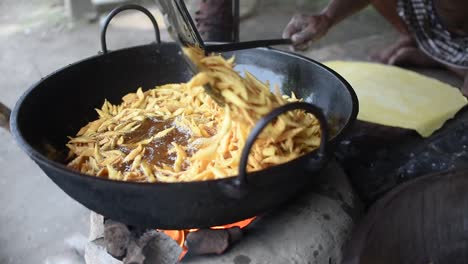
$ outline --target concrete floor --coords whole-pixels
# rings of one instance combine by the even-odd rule
[[[61,191],[46,176],[15,144],[11,135],[4,130],[0,130],[0,226],[0,263],[58,263],[46,258],[62,253],[70,247],[70,240],[77,241],[87,235],[88,225],[88,211]],[[67,20],[60,0],[1,0],[0,5],[0,39],[0,100],[11,108],[19,96],[30,86],[51,72],[68,64],[97,53],[100,48],[98,23],[79,22],[71,25]],[[393,40],[396,35],[387,23],[380,18],[374,11],[368,9],[337,27],[324,39],[314,44],[314,48],[305,54],[319,60],[334,59],[367,59],[368,50],[377,45],[383,45]],[[264,1],[261,12],[241,24],[241,40],[280,37],[282,29],[297,8],[280,1]],[[108,44],[110,50],[149,42],[153,40],[150,25],[144,15],[127,13],[118,17],[109,29]],[[323,1],[310,1],[299,9],[317,10]],[[444,72],[442,77],[456,85],[460,82]],[[169,41],[168,35],[163,26],[162,40]],[[385,32],[383,36],[375,35]]]

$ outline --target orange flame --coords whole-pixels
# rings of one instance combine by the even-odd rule
[[[188,249],[185,245],[185,241],[188,233],[194,232],[198,230],[199,229],[189,229],[185,230],[158,230],[161,231],[170,237],[175,241],[178,243],[178,244],[183,250],[180,256],[179,255],[179,260],[180,260],[184,257],[187,252]],[[247,219],[234,223],[221,226],[216,226],[210,228],[212,229],[226,229],[238,226],[241,229],[249,225],[256,217],[252,217],[252,218]]]

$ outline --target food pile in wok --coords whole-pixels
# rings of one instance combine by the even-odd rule
[[[68,166],[83,173],[115,180],[142,182],[172,182],[197,181],[226,178],[237,174],[239,161],[244,144],[252,128],[260,118],[279,106],[299,100],[293,93],[290,97],[281,95],[279,91],[271,93],[268,83],[262,83],[246,71],[244,77],[234,70],[234,57],[227,60],[220,55],[214,54],[206,56],[198,49],[183,50],[198,67],[200,72],[187,83],[166,84],[144,92],[139,88],[136,92],[125,95],[121,104],[113,105],[106,100],[100,110],[96,108],[99,118],[80,129],[75,137],[71,137],[68,143],[70,161]],[[320,128],[319,123],[314,116],[301,110],[286,112],[265,128],[254,144],[249,156],[247,171],[255,171],[292,160],[318,147],[320,143]],[[221,107],[207,94],[202,86],[209,83],[224,99],[226,105]]]

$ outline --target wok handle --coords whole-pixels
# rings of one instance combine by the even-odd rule
[[[241,50],[250,49],[261,47],[266,47],[278,45],[288,45],[292,44],[292,39],[269,39],[265,40],[255,40],[251,41],[239,42],[220,44],[205,45],[205,53],[218,52],[224,52]]]
[[[324,161],[326,161],[328,146],[328,137],[329,139],[328,125],[325,117],[321,109],[313,104],[302,102],[294,102],[278,107],[260,119],[253,128],[246,140],[240,159],[238,177],[234,180],[234,184],[224,186],[227,195],[235,198],[239,198],[247,194],[247,168],[249,153],[257,138],[266,126],[276,118],[286,112],[294,110],[302,110],[315,116],[315,118],[319,121],[321,134],[319,150],[315,159],[311,161],[311,167],[315,169],[323,165]]]
[[[105,54],[108,52],[106,41],[106,33],[108,26],[113,18],[114,16],[123,11],[128,10],[137,10],[142,12],[150,19],[154,29],[155,33],[156,43],[159,44],[161,43],[159,26],[158,25],[155,18],[154,17],[147,9],[139,5],[131,4],[127,5],[124,5],[116,8],[111,11],[106,17],[100,34],[101,44],[102,53]]]

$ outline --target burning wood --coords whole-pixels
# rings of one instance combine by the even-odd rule
[[[188,234],[186,239],[185,244],[189,253],[194,255],[217,254],[221,254],[225,252],[229,247],[231,245],[236,242],[242,238],[242,232],[241,228],[237,227],[232,227],[227,229],[202,229]]]
[[[121,259],[126,255],[128,246],[130,242],[131,234],[127,226],[121,223],[110,220],[106,220],[104,224],[104,238],[106,245],[107,252],[111,255],[116,258]]]
[[[146,263],[170,264],[177,263],[179,259],[179,257],[182,253],[182,249],[175,241],[165,234],[161,232],[159,232],[152,230],[150,235],[146,236],[149,238],[152,237],[147,242],[143,242],[145,245],[142,251],[146,259]],[[140,237],[140,244],[141,242],[142,239]],[[145,237],[145,235],[142,236]]]
[[[143,253],[141,248],[135,241],[131,241],[128,247],[126,256],[123,260],[123,264],[144,264],[146,258]]]
[[[227,250],[229,246],[241,239],[243,235],[242,229],[252,223],[257,217],[253,217],[238,222],[222,226],[217,226],[207,229],[169,230],[160,230],[177,242],[183,250],[179,259],[183,259],[186,254],[194,255],[215,254],[221,254]]]
[[[229,244],[229,234],[227,230],[223,229],[219,230],[207,229],[202,229],[195,232],[189,233],[185,242],[186,247],[187,247],[191,254],[199,255],[210,254],[221,254],[228,248]]]
[[[139,264],[150,263],[171,264],[182,260],[188,252],[190,256],[213,254],[222,254],[228,250],[230,246],[240,240],[243,236],[243,228],[247,226],[256,219],[255,217],[234,223],[222,226],[217,226],[207,229],[171,230],[149,230],[131,229],[126,225],[109,219],[105,220],[101,217],[91,217],[92,222],[96,227],[92,228],[91,236],[94,241],[101,240],[106,251],[112,256],[120,260],[124,264]],[[97,234],[102,231],[101,235]]]
[[[228,229],[225,229],[228,231],[229,235],[229,240],[230,244],[233,244],[241,240],[243,236],[243,229],[239,227],[235,226],[237,227],[232,227]]]
[[[149,230],[145,232],[142,230],[132,229],[124,224],[110,220],[103,220],[103,218],[94,216],[92,219],[95,226],[91,228],[93,241],[102,241],[102,245],[109,254],[115,258],[122,261],[118,263],[129,264],[158,263],[161,264],[172,264],[177,262],[182,252],[182,248],[173,239],[162,232],[154,230]],[[98,230],[103,230],[101,235],[97,234]],[[101,219],[101,224],[102,228],[99,227],[99,219]],[[99,262],[91,262],[94,263],[101,263]]]

